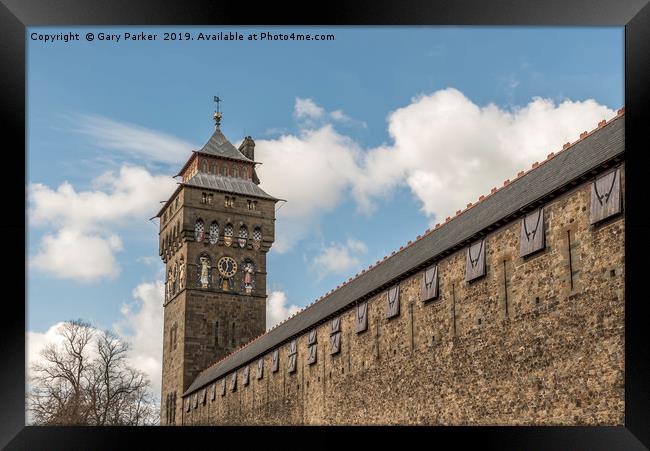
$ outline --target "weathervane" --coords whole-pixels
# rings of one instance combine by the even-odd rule
[[[219,105],[221,101],[220,97],[217,95],[218,96],[214,96],[214,101],[217,105],[217,109],[214,113],[213,118],[215,121],[217,129],[219,129],[222,116],[222,114],[219,109]]]

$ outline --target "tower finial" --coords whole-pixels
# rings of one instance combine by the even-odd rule
[[[219,129],[220,127],[220,122],[222,117],[222,113],[220,112],[219,105],[221,101],[222,101],[218,95],[214,97],[214,101],[217,105],[217,110],[214,112],[213,117],[214,121],[215,119],[216,128]]]

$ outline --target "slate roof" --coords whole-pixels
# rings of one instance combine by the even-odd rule
[[[214,132],[208,141],[198,152],[211,155],[252,163],[253,161],[244,156],[235,146],[228,141],[219,128],[216,128]]]
[[[512,181],[504,181],[504,186],[492,194],[482,198],[475,205],[469,204],[466,210],[379,263],[320,299],[302,311],[201,372],[182,396],[189,394],[269,352],[320,323],[350,307],[357,301],[390,286],[420,267],[424,267],[445,252],[474,238],[501,220],[516,215],[524,208],[589,174],[592,170],[624,153],[624,118],[622,108],[617,116],[608,122],[602,121],[594,132],[581,134],[581,139],[572,145],[567,143],[562,151],[556,154],[550,154],[543,164],[533,164],[533,169]]]
[[[213,174],[199,171],[188,180],[182,183],[182,185],[204,188],[219,191],[238,194],[277,201],[280,200],[269,195],[251,180],[244,179]]]

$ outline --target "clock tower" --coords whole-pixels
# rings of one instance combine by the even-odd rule
[[[215,362],[264,332],[266,313],[266,255],[274,240],[275,205],[278,200],[261,190],[255,169],[254,140],[246,136],[238,149],[229,142],[220,129],[222,114],[217,110],[214,115],[215,129],[207,143],[200,149],[194,151],[176,177],[180,177],[178,186],[157,215],[160,221],[159,252],[165,266],[165,281],[161,415],[161,425],[181,424],[182,407],[181,396],[200,372]]]

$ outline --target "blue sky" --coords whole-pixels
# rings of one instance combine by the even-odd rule
[[[162,308],[158,301],[163,264],[158,257],[157,223],[148,221],[174,187],[172,179],[192,150],[205,144],[212,131],[213,94],[222,96],[223,132],[236,146],[246,134],[255,138],[263,189],[288,201],[277,214],[278,243],[268,256],[268,287],[274,298],[274,320],[307,304],[473,200],[536,161],[623,107],[624,28],[569,28],[417,27],[256,28],[224,27],[155,28],[151,27],[35,28],[28,29],[28,136],[27,165],[29,221],[28,238],[28,328],[36,343],[57,322],[80,317],[105,328],[116,328],[136,341],[149,341],[139,351],[156,365]],[[334,33],[334,42],[162,41],[163,31],[215,33],[219,31]],[[86,32],[122,33],[126,31],[158,33],[158,42],[86,42]],[[30,40],[30,33],[52,33],[79,32],[82,41],[46,43]],[[147,330],[140,326],[146,315],[154,315]]]

